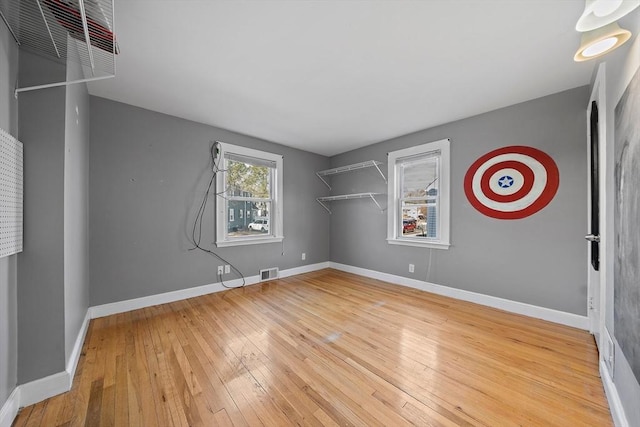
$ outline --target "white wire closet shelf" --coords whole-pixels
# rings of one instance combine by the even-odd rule
[[[65,64],[70,60],[81,65],[82,75],[63,81],[47,81],[29,82],[29,86],[20,87],[19,82],[16,88],[16,94],[24,91],[91,81],[114,77],[116,69],[115,57],[118,52],[114,31],[114,9],[113,0],[0,0],[0,17],[21,49],[27,50]]]
[[[365,198],[370,198],[380,210],[382,212],[384,211],[380,205],[375,198],[376,195],[380,195],[380,193],[374,193],[369,192],[365,193],[359,193],[340,195],[319,197],[315,199],[331,214],[332,213],[329,207],[324,203],[331,202],[341,200],[358,199]]]
[[[384,163],[378,161],[372,160],[362,162],[343,166],[316,172],[316,174],[329,189],[331,189],[330,185],[323,177],[352,171],[365,168],[374,167],[377,169],[385,183],[387,182],[386,178],[381,170],[379,166]]]

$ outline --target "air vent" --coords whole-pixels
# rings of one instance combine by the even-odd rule
[[[274,279],[277,279],[279,276],[279,271],[278,267],[274,267],[272,268],[260,270],[260,281],[266,281]]]

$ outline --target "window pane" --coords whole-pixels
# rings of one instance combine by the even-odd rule
[[[229,208],[228,227],[228,237],[258,236],[271,234],[270,222],[271,201],[248,200],[244,199],[238,200],[238,198],[260,199],[271,199],[272,162],[234,155],[229,155],[227,159],[226,166],[227,188],[227,204]],[[246,215],[233,215],[236,210],[240,212],[246,212]]]
[[[409,237],[425,237],[434,239],[438,238],[437,206],[435,197],[430,197],[427,199],[420,200],[402,201],[401,209],[402,215],[402,236]]]
[[[409,158],[400,159],[400,190],[402,224],[398,224],[402,237],[430,238],[438,239],[438,220],[437,209],[438,189],[439,153],[431,153],[425,155]]]
[[[232,159],[227,159],[226,166],[226,173],[227,187],[226,191],[228,196],[234,196],[260,198],[271,198],[271,172],[274,168],[267,166],[250,163],[248,158],[244,161],[240,161]]]
[[[239,162],[248,163],[258,166],[266,166],[272,168],[276,168],[277,166],[275,161],[271,160],[244,155],[227,152],[225,154],[225,158],[231,160]]]
[[[228,237],[259,236],[272,235],[271,220],[271,202],[258,202],[248,201],[228,200],[229,211],[234,210],[243,211],[247,213],[242,216],[236,216],[234,221],[228,217]]]
[[[438,157],[434,155],[410,159],[405,159],[401,160],[400,168],[401,180],[401,191],[399,196],[402,198],[419,197],[424,197],[431,190],[437,190],[438,186],[437,178],[438,174]]]

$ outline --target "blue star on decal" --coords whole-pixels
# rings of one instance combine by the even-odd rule
[[[511,177],[507,175],[503,176],[498,180],[498,185],[502,188],[507,188],[511,187],[514,183],[514,179]]]

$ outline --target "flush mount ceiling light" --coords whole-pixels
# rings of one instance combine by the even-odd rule
[[[615,49],[623,44],[631,37],[631,33],[627,30],[621,28],[614,22],[598,29],[583,33],[580,47],[574,57],[575,62],[580,62],[596,58]]]
[[[584,32],[593,30],[609,24],[618,20],[632,11],[640,5],[640,0],[586,0],[585,9],[583,13],[578,20],[576,26],[576,30],[580,32]]]

